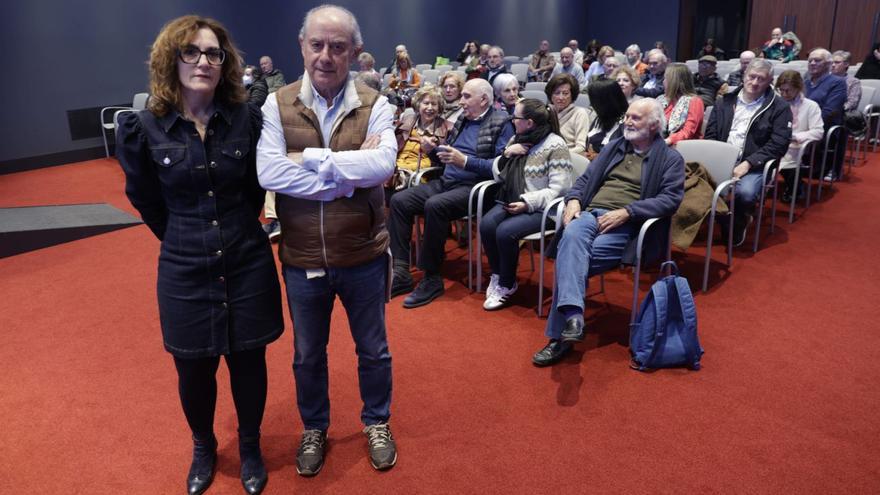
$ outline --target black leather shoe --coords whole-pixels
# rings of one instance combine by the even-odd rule
[[[584,323],[583,319],[576,317],[572,317],[566,321],[565,325],[561,333],[561,340],[565,343],[572,343],[584,341]]]
[[[532,361],[534,365],[541,367],[554,364],[563,358],[572,348],[571,344],[554,339],[551,339],[546,346],[533,355]]]
[[[413,278],[408,269],[401,269],[395,268],[392,280],[391,293],[390,295],[392,298],[412,291],[414,286]]]
[[[205,492],[211,484],[213,480],[216,466],[217,452],[217,442],[214,436],[208,441],[200,441],[194,438],[193,457],[187,480],[187,493],[190,495],[199,495]]]
[[[259,436],[255,437],[239,438],[239,448],[241,463],[240,479],[246,493],[253,495],[262,493],[268,481],[268,476],[262,459],[259,441]]]
[[[438,275],[425,275],[410,295],[404,301],[403,308],[416,308],[428,304],[438,297],[442,295],[445,291],[442,278]]]

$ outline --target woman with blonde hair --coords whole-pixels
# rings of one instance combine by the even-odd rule
[[[635,95],[635,91],[639,86],[640,82],[640,78],[636,70],[627,65],[622,65],[611,74],[610,78],[618,83],[626,98],[628,103],[641,98],[640,96]]]
[[[398,54],[396,63],[393,70],[391,79],[389,81],[389,88],[396,90],[402,90],[410,88],[419,87],[421,83],[419,72],[413,66],[412,61],[408,53],[404,51]]]
[[[444,107],[441,113],[446,120],[448,129],[451,129],[455,122],[461,114],[462,110],[460,102],[462,89],[465,81],[459,72],[449,71],[440,76],[439,82],[438,82],[444,98]]]
[[[165,25],[152,46],[149,65],[151,97],[146,110],[122,115],[117,132],[118,156],[126,178],[126,195],[160,243],[157,284],[159,315],[165,348],[173,357],[178,376],[178,394],[193,437],[193,456],[187,479],[188,494],[204,493],[213,480],[217,457],[217,442],[213,427],[217,393],[216,372],[222,355],[226,361],[237,415],[241,481],[247,493],[261,493],[268,479],[260,451],[260,429],[268,389],[264,347],[283,333],[279,278],[269,242],[258,220],[265,194],[257,180],[255,157],[262,121],[259,107],[247,106],[239,53],[225,28],[215,20],[191,15],[178,18]]]
[[[665,93],[657,98],[663,107],[667,125],[663,132],[667,144],[673,146],[681,140],[702,139],[702,124],[704,113],[704,106],[702,100],[696,93],[693,83],[693,77],[686,64],[677,63],[667,66],[664,78]]]
[[[448,130],[443,114],[445,104],[445,100],[437,86],[427,84],[415,93],[412,102],[413,113],[405,113],[401,118],[395,130],[398,146],[398,152],[396,164],[396,171],[387,187],[388,197],[395,191],[407,186],[410,177],[421,169],[432,166],[431,160],[437,161],[433,165],[442,166],[435,154],[430,153],[439,145],[445,143]]]

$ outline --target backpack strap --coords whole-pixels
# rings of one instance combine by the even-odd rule
[[[687,280],[683,277],[675,276],[674,279],[678,302],[685,326],[686,335],[682,336],[682,343],[687,354],[688,363],[695,369],[699,369],[700,366],[699,361],[702,354],[697,337],[697,321],[695,303]]]
[[[642,361],[636,361],[638,365],[637,369],[642,370],[646,369],[646,365],[651,362],[658,347],[656,342],[662,337],[656,334],[657,329],[661,329],[666,327],[667,317],[667,306],[668,294],[667,285],[665,279],[662,279],[652,285],[650,294],[645,298],[642,309],[641,316],[643,319],[646,315],[645,310],[651,304],[653,304],[655,321],[654,326],[655,333],[654,338],[650,340],[650,349],[647,357]],[[639,325],[644,324],[640,320]]]

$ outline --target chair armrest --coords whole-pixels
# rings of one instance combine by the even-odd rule
[[[103,128],[108,129],[114,129],[116,123],[115,116],[117,111],[125,110],[132,111],[136,110],[132,107],[118,106],[111,106],[102,108],[100,114],[100,122]],[[114,111],[114,120],[111,122],[105,122],[105,111]]]
[[[557,212],[554,216],[556,223],[556,230],[560,229],[561,225],[561,212],[564,201],[564,197],[557,197],[550,201],[545,207],[542,213],[541,224],[540,228],[542,233],[547,230],[547,219],[554,206],[556,206]]]
[[[778,160],[773,159],[766,162],[763,171],[763,181],[762,183],[765,187],[768,183],[768,176],[775,177],[778,169]]]
[[[410,186],[416,186],[420,184],[423,177],[427,175],[433,175],[439,172],[442,172],[443,168],[441,167],[428,167],[420,170],[412,176]]]

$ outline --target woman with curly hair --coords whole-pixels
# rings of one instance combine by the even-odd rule
[[[126,178],[126,195],[161,244],[158,266],[157,291],[164,346],[173,357],[178,376],[178,392],[194,443],[192,460],[186,483],[189,494],[203,493],[213,480],[217,459],[217,442],[213,427],[217,393],[216,372],[222,355],[228,367],[238,424],[241,481],[247,493],[261,493],[268,479],[260,451],[260,429],[267,393],[265,346],[279,337],[283,330],[280,289],[270,244],[258,220],[265,194],[257,181],[255,151],[262,123],[260,109],[246,104],[247,94],[243,86],[240,56],[226,29],[216,20],[189,15],[173,20],[164,26],[152,46],[149,65],[151,97],[146,110],[122,116],[117,133],[118,156]]]
[[[402,116],[395,130],[398,147],[398,152],[395,172],[386,189],[388,198],[396,190],[407,186],[410,177],[421,169],[432,166],[431,159],[436,161],[435,165],[442,166],[435,154],[429,155],[438,145],[445,143],[448,128],[443,115],[445,100],[436,86],[428,84],[416,92],[413,98],[412,105],[415,113],[407,113]]]

